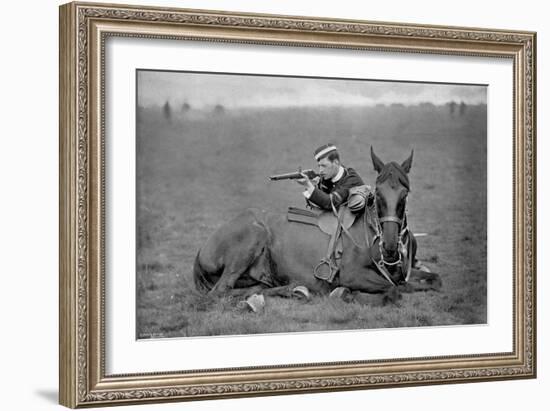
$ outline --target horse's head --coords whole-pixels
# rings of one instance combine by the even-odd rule
[[[390,162],[386,164],[379,158],[375,154],[371,146],[371,156],[374,168],[378,174],[376,181],[375,201],[380,223],[382,227],[381,242],[384,259],[388,261],[393,261],[399,258],[398,253],[398,247],[399,235],[404,223],[406,203],[410,187],[408,175],[412,165],[413,151],[407,159],[400,165],[395,162]]]

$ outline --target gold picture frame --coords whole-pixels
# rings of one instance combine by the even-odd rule
[[[326,19],[315,18],[85,3],[70,3],[60,7],[60,361],[60,403],[70,408],[176,400],[192,400],[282,394],[528,378],[536,378],[536,33],[529,32]],[[105,208],[104,83],[105,41],[109,36],[244,43],[260,45],[297,46],[504,58],[513,60],[513,145],[513,240],[514,244],[513,291],[513,348],[511,352],[439,357],[253,367],[137,374],[133,375],[105,375]]]

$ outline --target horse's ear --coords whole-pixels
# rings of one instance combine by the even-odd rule
[[[377,173],[380,173],[384,166],[384,165],[383,161],[379,158],[378,158],[374,152],[372,145],[371,147],[371,156],[374,168]]]
[[[411,169],[414,151],[415,150],[411,150],[411,154],[410,155],[401,165],[401,166],[405,172],[405,173],[409,173],[410,169]]]

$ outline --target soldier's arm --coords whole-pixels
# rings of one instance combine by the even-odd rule
[[[308,199],[311,202],[326,210],[332,210],[331,202],[337,208],[343,203],[347,201],[349,196],[349,190],[350,188],[364,184],[361,178],[355,174],[347,177],[338,188],[335,189],[331,194],[327,194],[317,187],[311,193]]]
[[[349,189],[344,187],[340,187],[332,192],[333,193],[328,194],[317,188],[313,191],[308,199],[310,202],[325,210],[332,210],[332,204],[336,209],[343,203],[347,200],[349,193]]]
[[[308,205],[317,207],[326,210],[332,210],[331,201],[330,196],[322,188],[321,182],[320,178],[310,182],[313,184],[308,185],[306,189],[303,193],[307,201]]]
[[[308,197],[307,194],[305,194],[308,201],[321,208],[325,210],[332,210],[331,201],[331,195],[324,192],[318,188],[315,188]],[[338,204],[333,204],[336,206]]]

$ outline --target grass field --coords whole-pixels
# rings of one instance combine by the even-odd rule
[[[486,240],[486,105],[467,106],[463,113],[451,112],[448,105],[423,104],[412,106],[401,105],[347,108],[294,108],[239,110],[172,110],[169,119],[161,108],[138,108],[137,133],[137,334],[140,338],[284,332],[318,330],[382,328],[486,323],[487,314]],[[263,314],[245,313],[237,310],[235,301],[228,299],[214,300],[195,291],[192,279],[192,266],[197,250],[215,229],[247,207],[259,207],[283,213],[290,206],[305,206],[300,186],[292,182],[268,182],[267,175],[315,167],[311,151],[328,140],[338,145],[345,165],[354,167],[368,184],[376,180],[369,153],[371,144],[384,161],[403,161],[414,147],[408,210],[409,224],[414,232],[426,232],[427,236],[419,238],[419,258],[443,277],[442,292],[406,294],[398,306],[373,307],[316,297],[309,303],[279,298],[268,298]]]

